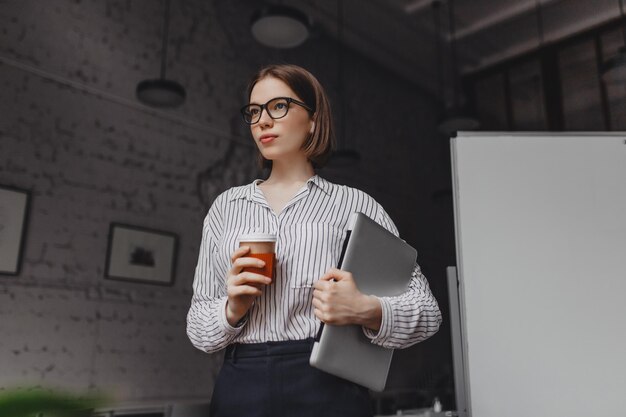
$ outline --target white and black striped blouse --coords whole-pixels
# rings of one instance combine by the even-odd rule
[[[259,179],[248,185],[232,188],[217,197],[204,220],[202,239],[193,287],[194,293],[187,319],[187,333],[194,346],[208,352],[219,350],[234,342],[249,343],[305,339],[316,335],[320,325],[312,305],[312,286],[329,268],[336,267],[350,214],[361,211],[398,236],[398,231],[386,212],[372,197],[357,189],[332,183],[314,175],[277,216],[270,207],[258,185]],[[237,236],[252,232],[273,233],[277,235],[275,280],[253,304],[244,323],[236,328],[229,325],[225,316],[227,271],[231,268],[231,255],[237,247]],[[437,331],[441,322],[441,314],[437,303],[430,290],[426,279],[416,263],[408,291],[397,297],[380,297],[383,314],[380,330],[376,332],[364,328],[364,332],[375,344],[390,348],[404,348],[430,337]]]

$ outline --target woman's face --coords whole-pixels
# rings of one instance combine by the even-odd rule
[[[281,160],[287,160],[291,157],[304,155],[302,148],[307,138],[313,131],[314,123],[308,111],[304,108],[291,102],[286,116],[274,120],[268,114],[266,109],[263,110],[259,121],[250,127],[255,142],[264,158],[272,161]],[[302,101],[287,84],[277,78],[267,77],[257,82],[253,88],[250,97],[250,103],[262,105],[277,97],[287,97]]]

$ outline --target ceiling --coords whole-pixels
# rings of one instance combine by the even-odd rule
[[[438,94],[440,66],[438,58],[437,39],[441,40],[440,44],[444,70],[450,71],[450,20],[455,28],[459,70],[463,73],[475,71],[537,48],[541,44],[557,41],[619,17],[620,11],[618,0],[452,0],[453,19],[449,18],[450,0],[442,0],[438,13],[433,6],[433,0],[295,0],[288,3],[308,14],[313,20],[316,27],[335,37],[341,32],[345,44],[434,94]],[[338,7],[343,7],[343,31],[338,30]],[[435,22],[438,14],[441,23],[439,33]]]

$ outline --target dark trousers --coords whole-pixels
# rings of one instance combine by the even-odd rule
[[[227,348],[223,366],[217,378],[211,403],[211,417],[371,417],[373,413],[369,393],[366,388],[316,369],[308,365],[313,340],[299,341],[273,342],[254,344],[235,344]]]

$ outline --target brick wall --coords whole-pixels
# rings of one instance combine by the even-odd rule
[[[327,88],[334,105],[338,107],[335,44],[323,33],[296,50],[276,51],[258,46],[249,35],[248,20],[257,3],[252,1],[173,1],[167,76],[184,84],[189,98],[179,110],[154,110],[140,105],[134,98],[135,85],[144,78],[157,78],[160,62],[162,3],[149,0],[55,0],[42,3],[34,0],[7,0],[0,5],[0,183],[32,190],[31,210],[22,271],[19,277],[0,277],[0,387],[35,385],[101,389],[121,400],[181,399],[208,398],[221,355],[207,355],[191,348],[184,329],[203,216],[214,194],[228,186],[242,184],[259,175],[246,128],[238,122],[238,109],[244,100],[243,91],[249,75],[263,64],[289,61],[310,68]],[[361,151],[361,164],[348,170],[326,168],[319,173],[331,180],[356,186],[370,193],[387,209],[406,239],[418,248],[422,265],[445,312],[446,302],[444,267],[453,261],[451,205],[430,197],[449,183],[447,149],[435,132],[437,104],[421,90],[350,51],[345,59],[346,143]],[[103,279],[109,223],[120,222],[176,233],[180,243],[173,287],[161,287]],[[436,338],[401,354],[389,385],[397,387],[421,385],[424,374],[440,373],[449,361],[449,339],[444,328]]]

